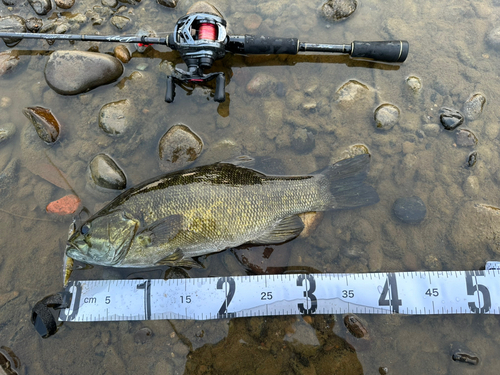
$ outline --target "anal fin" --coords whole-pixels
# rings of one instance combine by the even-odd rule
[[[282,243],[297,237],[302,231],[304,227],[304,224],[298,215],[293,215],[283,219],[275,226],[269,231],[265,233],[259,237],[255,239],[249,243],[259,245],[270,244],[275,244]]]

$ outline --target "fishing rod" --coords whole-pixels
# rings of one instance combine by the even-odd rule
[[[221,72],[204,73],[205,69],[211,68],[215,60],[222,59],[227,52],[246,55],[257,54],[284,54],[295,55],[301,52],[313,52],[347,54],[354,58],[365,58],[387,63],[401,63],[406,60],[409,50],[409,42],[400,40],[368,42],[356,41],[349,44],[303,43],[296,38],[246,35],[227,35],[227,22],[214,6],[208,12],[205,7],[203,12],[192,11],[198,4],[194,4],[185,15],[177,21],[174,32],[163,38],[144,36],[112,36],[90,35],[34,33],[0,32],[0,38],[9,39],[11,43],[17,39],[32,39],[105,42],[124,43],[134,43],[142,45],[151,45],[155,44],[164,45],[178,52],[183,61],[187,66],[187,71],[177,68],[167,77],[167,85],[165,101],[169,103],[173,102],[175,95],[175,84],[204,83],[215,79],[215,87],[214,100],[220,103],[225,101],[225,74]]]

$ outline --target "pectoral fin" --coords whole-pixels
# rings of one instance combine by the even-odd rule
[[[265,233],[259,237],[255,239],[250,242],[252,244],[275,244],[282,243],[297,237],[303,231],[304,225],[301,219],[297,215],[293,215],[283,219],[275,226],[269,231]]]
[[[183,253],[179,248],[171,254],[155,263],[156,266],[163,265],[181,267],[186,267],[203,268],[203,265],[189,257],[184,257]]]
[[[137,239],[142,242],[146,246],[158,246],[167,242],[172,239],[182,230],[183,226],[183,219],[182,215],[172,215],[156,221],[147,227],[141,230],[137,235]]]

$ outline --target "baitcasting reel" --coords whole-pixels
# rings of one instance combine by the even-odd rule
[[[216,8],[204,2],[197,2],[189,9],[186,15],[180,18],[177,22],[173,33],[164,38],[144,36],[129,37],[115,36],[28,33],[0,32],[0,38],[4,38],[10,41],[17,39],[73,40],[88,41],[130,43],[139,43],[143,45],[156,44],[166,45],[172,49],[178,51],[182,59],[187,66],[187,72],[176,67],[173,73],[167,77],[167,87],[165,101],[171,103],[175,98],[175,84],[185,84],[193,82],[204,83],[216,78],[214,100],[218,102],[225,102],[225,75],[221,72],[217,72],[205,74],[203,70],[211,68],[215,60],[222,59],[227,52],[238,54],[287,54],[294,55],[300,52],[315,52],[348,54],[355,58],[369,58],[380,62],[399,63],[406,61],[409,50],[409,43],[405,41],[389,41],[367,42],[354,41],[350,44],[326,44],[304,43],[295,38],[280,38],[276,37],[247,35],[237,36],[227,35],[226,22]]]
[[[189,14],[179,19],[174,29],[174,33],[169,35],[167,42],[168,46],[173,49],[178,51],[188,68],[188,72],[175,68],[174,75],[167,77],[167,89],[165,101],[169,103],[173,101],[175,94],[175,81],[180,83],[195,82],[206,82],[216,78],[216,86],[214,100],[222,103],[225,99],[225,74],[220,72],[216,73],[204,74],[202,70],[211,68],[215,60],[221,59],[225,56],[227,39],[226,28],[227,23],[221,16],[207,13],[199,13]]]

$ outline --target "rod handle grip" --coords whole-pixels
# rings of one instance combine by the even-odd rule
[[[409,42],[401,40],[397,40],[395,41],[376,41],[368,42],[356,41],[352,42],[350,56],[356,58],[368,58],[383,62],[404,62],[408,56],[409,48]]]
[[[228,42],[226,46],[226,50],[233,53],[244,54],[289,54],[293,55],[298,53],[299,47],[299,42],[297,38],[288,38],[264,36],[247,35],[241,36],[229,36]]]

